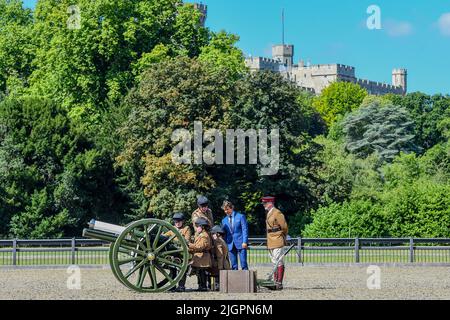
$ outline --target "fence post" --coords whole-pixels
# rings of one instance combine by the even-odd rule
[[[301,250],[302,250],[301,248],[302,244],[301,237],[299,237],[297,241],[299,243],[297,243],[298,259],[298,263],[302,263],[302,254]]]
[[[359,238],[355,238],[355,262],[358,263],[360,262],[359,251],[360,246],[359,243]]]
[[[413,238],[410,238],[409,253],[409,262],[412,263],[414,262],[414,242]]]
[[[15,239],[17,238],[13,239],[13,247],[12,258],[12,262],[14,266],[17,265],[17,239]]]
[[[74,265],[75,265],[75,260],[76,256],[75,251],[75,245],[76,245],[75,241],[75,237],[73,237],[71,241],[71,264]]]

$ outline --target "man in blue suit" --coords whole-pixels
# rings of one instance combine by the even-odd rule
[[[222,220],[222,224],[225,234],[224,239],[228,246],[232,269],[237,271],[238,267],[238,255],[240,260],[241,270],[248,270],[247,257],[248,231],[248,224],[245,215],[235,211],[233,205],[230,201],[224,200],[222,207],[227,216]]]

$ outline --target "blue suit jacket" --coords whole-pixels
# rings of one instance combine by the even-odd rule
[[[248,243],[248,226],[247,221],[245,215],[238,212],[233,211],[232,215],[233,217],[233,231],[231,228],[229,221],[228,215],[222,219],[222,226],[225,232],[225,239],[224,239],[228,246],[228,248],[231,252],[234,243],[237,249],[242,249],[242,243]]]

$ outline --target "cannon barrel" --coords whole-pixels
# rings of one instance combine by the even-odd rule
[[[83,237],[106,241],[112,243],[113,243],[117,240],[118,236],[114,234],[103,231],[93,229],[89,229],[85,228],[82,233]]]

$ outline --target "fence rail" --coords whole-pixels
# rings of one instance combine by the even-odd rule
[[[331,264],[368,263],[372,264],[395,263],[412,264],[416,263],[427,264],[450,264],[450,238],[429,239],[415,238],[340,238],[332,239],[292,238],[288,242],[295,245],[285,258],[285,263],[318,264]],[[97,240],[72,238],[65,239],[25,240],[20,239],[0,240],[0,266],[68,265],[74,264],[79,265],[105,265],[109,263],[108,259],[109,243]],[[271,263],[267,250],[265,238],[249,238],[248,264],[258,264]]]

